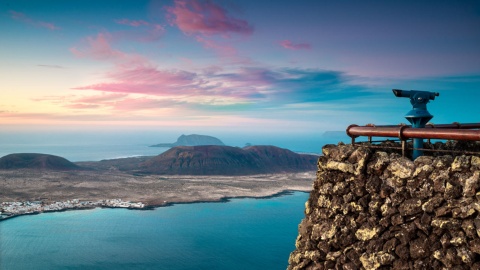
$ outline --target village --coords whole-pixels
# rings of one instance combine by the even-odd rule
[[[89,209],[99,207],[119,208],[140,209],[144,209],[145,203],[137,202],[124,201],[120,199],[111,199],[95,201],[80,201],[76,199],[61,202],[47,203],[40,201],[9,202],[4,202],[0,204],[0,221],[4,219],[10,218],[15,216],[31,214],[36,214],[44,212],[61,211],[79,209]]]

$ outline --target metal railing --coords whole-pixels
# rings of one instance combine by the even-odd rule
[[[451,124],[441,124],[437,125],[431,124],[427,124],[425,128],[414,128],[408,125],[386,125],[378,126],[371,124],[365,126],[351,125],[346,129],[346,133],[352,140],[352,145],[355,145],[355,140],[357,137],[364,136],[368,137],[368,143],[379,142],[371,140],[374,137],[382,137],[395,138],[401,141],[402,147],[390,147],[369,145],[370,148],[389,148],[402,150],[402,156],[405,156],[408,150],[407,147],[407,139],[427,139],[430,143],[430,139],[432,139],[466,141],[480,141],[480,123],[466,123],[462,124],[456,122]],[[434,149],[418,148],[412,148],[412,150],[417,150],[435,152],[448,152],[452,153],[456,152],[468,154],[479,154],[479,152]]]

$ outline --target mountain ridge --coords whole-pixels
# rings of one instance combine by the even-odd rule
[[[293,172],[315,170],[318,156],[305,154],[298,154],[286,149],[273,146],[251,146],[243,148],[226,146],[205,145],[207,146],[179,146],[172,148],[161,154],[153,158],[139,164],[139,172],[153,174],[206,175],[246,175],[270,173]]]

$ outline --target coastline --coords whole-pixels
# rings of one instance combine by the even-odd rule
[[[296,192],[308,193],[311,191],[303,190],[290,189],[286,189],[279,192],[273,193],[271,195],[255,196],[248,196],[226,197],[214,200],[201,200],[193,201],[171,202],[167,202],[163,204],[149,205],[145,205],[142,207],[131,207],[113,206],[103,205],[93,206],[89,205],[84,207],[78,207],[64,208],[52,210],[46,210],[33,212],[29,212],[10,215],[4,215],[3,212],[0,216],[0,222],[14,218],[29,215],[36,215],[44,213],[63,212],[69,211],[84,210],[91,210],[101,208],[117,209],[119,208],[131,210],[154,210],[161,207],[172,207],[176,205],[185,204],[212,203],[227,203],[234,199],[257,199],[262,200],[291,195]],[[141,203],[139,202],[131,202],[134,203]]]

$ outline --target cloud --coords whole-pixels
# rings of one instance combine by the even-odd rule
[[[307,50],[311,49],[311,45],[307,43],[293,43],[292,41],[288,40],[284,40],[280,42],[280,44],[283,48],[293,50]]]
[[[165,33],[165,29],[162,25],[148,22],[143,20],[118,19],[114,21],[118,24],[129,26],[135,29],[131,30],[118,31],[111,33],[112,39],[117,39],[121,40],[124,39],[133,40],[139,42],[151,42],[159,40]]]
[[[121,51],[113,49],[110,44],[110,40],[112,39],[112,35],[109,33],[98,33],[96,37],[87,37],[85,41],[87,45],[79,49],[76,47],[70,48],[70,51],[76,56],[82,58],[88,58],[96,60],[111,61],[119,65],[132,66],[141,66],[148,65],[149,61],[144,57],[140,55],[136,54],[131,54],[125,53]]]
[[[146,26],[150,25],[151,24],[147,22],[142,20],[136,20],[122,19],[118,19],[120,20],[115,20],[116,23],[125,25],[134,26],[132,27]]]
[[[52,23],[41,21],[35,20],[28,17],[23,13],[11,10],[9,11],[11,18],[36,27],[45,28],[51,30],[58,30],[61,28]]]
[[[232,33],[247,35],[251,34],[253,31],[253,27],[246,21],[229,16],[228,12],[224,9],[211,1],[206,1],[194,0],[190,1],[180,0],[176,0],[173,7],[168,7],[167,11],[169,14],[169,19],[171,24],[178,26],[180,30],[187,34],[199,34],[207,36],[214,35],[220,35],[227,36]]]
[[[77,108],[93,108],[96,104],[112,110],[116,108],[137,108],[141,106],[128,104],[145,104],[145,107],[165,105],[164,100],[168,100],[173,104],[181,104],[188,107],[200,106],[204,108],[211,107],[226,106],[232,108],[237,105],[254,104],[259,108],[274,108],[291,104],[314,103],[324,103],[330,101],[339,101],[372,95],[371,91],[367,90],[363,85],[354,83],[353,79],[341,72],[313,69],[269,68],[260,66],[240,67],[229,66],[217,67],[209,67],[204,70],[191,71],[176,69],[162,69],[148,59],[140,55],[125,52],[112,48],[111,44],[112,36],[108,33],[100,33],[96,36],[86,38],[84,46],[80,48],[71,48],[72,53],[79,57],[109,62],[114,65],[104,73],[104,78],[94,83],[76,86],[71,89],[81,91],[90,90],[124,96],[95,96],[92,101],[85,100],[69,101],[70,106]],[[98,100],[100,98],[110,99],[110,97],[119,99],[114,101]],[[203,36],[196,36],[201,40]],[[244,106],[238,106],[239,110]]]
[[[231,56],[236,55],[237,51],[236,50],[233,46],[226,44],[220,44],[220,43],[210,39],[207,39],[201,36],[197,36],[196,39],[199,42],[203,44],[205,48],[212,49],[218,52],[222,55],[227,56]]]
[[[237,52],[234,47],[226,42],[230,40],[232,34],[244,36],[250,36],[253,32],[253,27],[247,21],[230,16],[226,9],[208,0],[194,0],[190,1],[182,0],[175,0],[174,5],[166,8],[167,12],[167,18],[171,25],[177,26],[184,34],[193,36],[197,42],[201,43],[205,48],[214,50],[222,56],[231,57],[236,56]]]
[[[54,65],[42,64],[38,64],[37,66],[45,68],[63,69],[67,68],[66,67],[58,65]]]
[[[110,82],[106,82],[71,88],[77,90],[92,90],[119,93],[125,93],[146,94],[160,96],[177,95],[192,95],[199,83],[196,79],[196,74],[183,71],[172,70],[171,71],[145,67],[146,68],[140,68],[124,70],[115,70],[109,73],[107,77]]]

